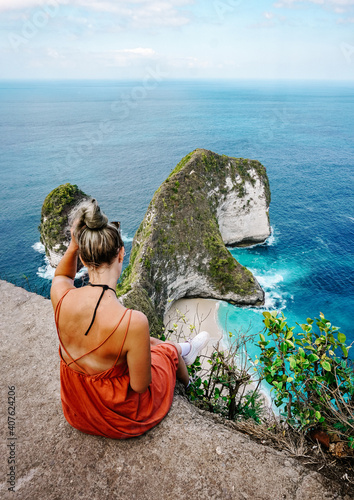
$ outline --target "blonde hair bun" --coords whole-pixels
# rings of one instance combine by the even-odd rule
[[[83,221],[88,228],[92,230],[98,230],[102,229],[106,227],[108,222],[108,218],[101,210],[95,199],[92,199],[87,205],[86,210],[82,212]]]
[[[90,199],[82,202],[70,212],[69,222],[72,227],[75,223],[74,230],[74,236],[79,246],[79,253],[82,261],[88,266],[97,268],[103,264],[110,264],[124,245],[119,232],[115,226],[108,223],[108,218],[101,210],[95,199]]]

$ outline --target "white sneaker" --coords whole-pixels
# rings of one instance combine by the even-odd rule
[[[189,353],[185,356],[183,356],[186,365],[191,365],[199,355],[205,346],[209,343],[210,339],[210,336],[208,332],[204,331],[202,331],[191,340],[189,341],[191,348]]]

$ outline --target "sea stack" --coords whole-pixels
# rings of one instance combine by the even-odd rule
[[[147,314],[153,331],[158,331],[162,326],[162,319],[173,301],[186,297],[201,297],[218,299],[241,305],[261,305],[264,301],[264,292],[251,272],[237,262],[224,245],[243,245],[263,242],[270,234],[270,228],[268,212],[270,200],[270,189],[265,167],[257,161],[220,155],[204,149],[198,149],[185,156],[155,193],[144,218],[134,238],[129,265],[117,290],[126,306],[139,309]]]
[[[58,264],[67,249],[70,242],[70,231],[68,225],[68,216],[73,207],[85,199],[90,198],[75,185],[67,184],[59,186],[49,193],[45,199],[42,207],[41,216],[41,221],[39,226],[40,236],[40,241],[43,243],[50,265],[55,268]]]

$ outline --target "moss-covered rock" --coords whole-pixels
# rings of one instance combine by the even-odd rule
[[[41,221],[39,227],[41,241],[45,247],[46,254],[52,266],[56,267],[67,248],[70,241],[70,233],[68,227],[68,215],[74,206],[83,200],[89,197],[75,185],[67,183],[59,186],[49,193],[45,199],[42,207],[41,216]]]
[[[155,193],[144,218],[134,238],[129,266],[123,275],[118,291],[126,305],[146,304],[146,296],[149,300],[147,310],[156,312],[154,323],[159,324],[171,302],[183,297],[207,297],[226,300],[239,305],[260,305],[264,299],[263,291],[250,271],[239,264],[226,248],[225,241],[229,244],[263,241],[270,235],[268,212],[270,197],[269,183],[265,169],[259,162],[222,156],[206,150],[198,149],[184,157]],[[243,228],[244,234],[237,240],[239,234],[244,225],[252,227]],[[233,226],[242,228],[233,235]]]

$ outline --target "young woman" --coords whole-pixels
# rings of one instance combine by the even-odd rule
[[[140,435],[159,423],[167,413],[172,403],[176,377],[187,387],[189,380],[186,364],[192,364],[199,353],[209,342],[208,332],[201,332],[192,341],[180,344],[160,341],[150,337],[148,321],[145,315],[138,311],[126,309],[117,299],[115,289],[117,281],[121,273],[124,254],[124,245],[117,226],[109,222],[94,199],[83,202],[71,215],[71,242],[56,270],[51,289],[51,295],[59,341],[61,392],[62,407],[66,419],[75,428],[86,433],[121,439]],[[86,287],[76,289],[74,285],[78,255],[88,270],[90,281]]]

